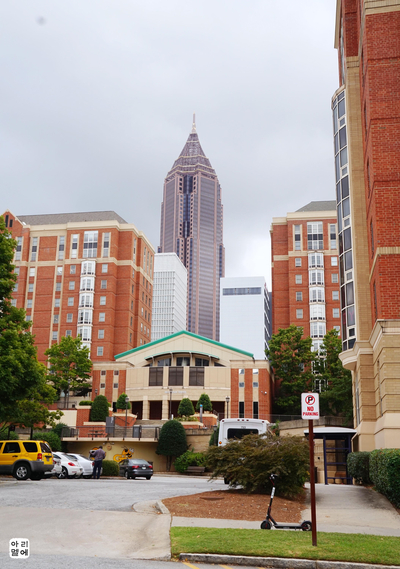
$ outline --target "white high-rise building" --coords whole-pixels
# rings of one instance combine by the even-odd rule
[[[175,253],[159,253],[154,256],[153,306],[152,309],[152,325],[151,342],[160,339],[186,329],[187,305],[187,270],[183,264]]]
[[[240,348],[253,354],[256,359],[265,359],[265,353],[271,333],[271,317],[270,298],[264,277],[227,277],[220,280],[220,339],[221,343]]]

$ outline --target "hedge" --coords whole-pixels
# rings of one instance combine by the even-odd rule
[[[119,468],[118,463],[112,460],[103,460],[102,465],[103,470],[102,475],[103,476],[118,476],[119,474]]]
[[[347,458],[348,474],[353,478],[354,478],[357,484],[370,484],[371,482],[369,472],[369,466],[370,452],[367,452],[355,452],[349,453]]]
[[[395,507],[400,507],[400,449],[378,449],[370,452],[369,471],[370,477],[374,485],[378,491],[386,496]]]
[[[205,462],[206,458],[203,453],[196,453],[192,451],[188,450],[175,460],[174,466],[177,471],[184,474],[189,466],[205,466]]]

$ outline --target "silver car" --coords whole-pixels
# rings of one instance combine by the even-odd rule
[[[61,460],[61,466],[62,470],[60,474],[57,475],[59,479],[80,477],[83,473],[83,469],[78,463],[75,458],[67,453],[58,452],[52,454]]]
[[[83,469],[83,473],[82,474],[83,478],[90,478],[92,477],[93,469],[93,461],[83,455],[75,453],[68,453],[70,456],[75,458],[75,459],[78,463]]]

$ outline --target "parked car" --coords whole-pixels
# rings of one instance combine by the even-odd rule
[[[83,472],[83,468],[78,463],[75,458],[67,453],[58,452],[53,455],[61,460],[61,465],[62,471],[58,475],[59,479],[80,477]]]
[[[75,458],[75,459],[78,463],[83,469],[83,475],[82,473],[83,478],[90,478],[92,477],[93,467],[93,461],[83,455],[74,453],[67,453],[71,456]],[[103,470],[104,469],[101,469],[101,475]]]
[[[145,460],[141,459],[123,459],[119,464],[119,476],[125,476],[126,479],[133,478],[143,477],[150,481],[153,474],[153,466]]]
[[[47,478],[51,476],[58,476],[62,472],[61,459],[59,458],[53,452],[53,469],[44,473]]]
[[[39,480],[44,477],[45,472],[52,470],[53,466],[53,460],[51,448],[46,441],[27,440],[23,441],[15,440],[10,441],[0,441],[0,474],[9,474],[13,476],[18,480],[25,480],[30,477],[33,480]]]

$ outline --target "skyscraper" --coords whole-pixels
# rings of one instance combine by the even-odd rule
[[[175,252],[186,268],[188,272],[187,331],[219,341],[219,294],[220,278],[224,276],[223,207],[221,201],[221,189],[216,173],[201,147],[195,124],[194,116],[192,130],[182,151],[165,178],[161,214],[160,244],[159,253]]]
[[[341,356],[344,366],[352,371],[356,435],[353,440],[353,450],[367,450],[400,446],[400,261],[400,53],[400,0],[337,0],[335,45],[339,53],[339,70],[340,86],[332,98],[339,244],[340,288],[343,349]]]

